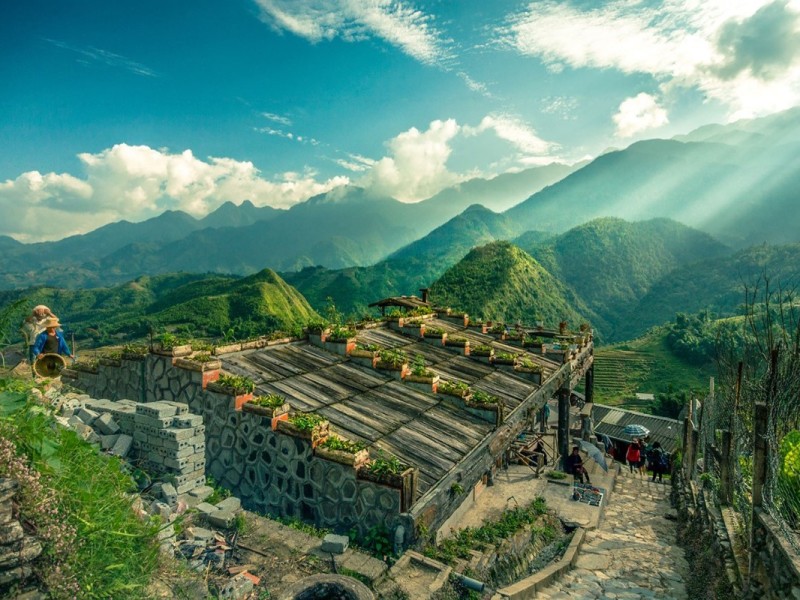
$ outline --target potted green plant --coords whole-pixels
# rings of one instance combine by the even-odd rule
[[[320,444],[329,435],[329,423],[323,416],[313,413],[290,413],[286,420],[281,420],[277,422],[277,430],[283,433],[308,440],[311,444],[313,448]]]
[[[243,412],[248,412],[272,418],[288,413],[291,407],[283,396],[269,392],[267,395],[255,396],[250,400],[246,401],[242,406]]]
[[[241,409],[242,405],[253,398],[253,393],[255,389],[255,382],[247,376],[239,376],[227,373],[221,373],[216,381],[208,382],[206,389],[217,393],[229,395],[234,397],[234,408],[237,410]]]
[[[362,442],[355,442],[342,438],[335,434],[330,434],[321,443],[317,445],[314,452],[316,456],[338,463],[353,466],[357,468],[368,460],[369,454],[365,444]]]
[[[458,398],[465,399],[470,397],[470,388],[468,384],[462,382],[446,380],[441,380],[437,388],[437,393],[455,397]]]
[[[514,368],[514,372],[518,375],[522,377],[530,380],[537,384],[541,384],[542,370],[542,366],[529,358],[523,356],[518,361]]]
[[[193,371],[202,372],[216,370],[221,368],[221,362],[209,352],[197,352],[185,358],[177,358],[174,366]]]
[[[377,457],[370,460],[358,469],[358,477],[367,480],[397,488],[403,488],[403,479],[416,469],[404,464],[395,456],[379,450]]]
[[[184,357],[189,355],[192,351],[191,345],[187,344],[176,335],[170,332],[166,332],[159,335],[154,341],[152,352],[163,356],[180,357]]]
[[[336,325],[330,331],[326,336],[324,345],[327,350],[334,352],[343,356],[347,356],[356,346],[356,331],[352,328]]]
[[[308,322],[306,325],[306,329],[309,342],[315,345],[320,346],[326,341],[328,333],[330,332],[330,325],[325,321],[317,319]]]
[[[423,354],[416,354],[410,368],[410,372],[404,378],[405,383],[426,391],[435,393],[439,382],[440,377],[427,367]]]
[[[506,365],[513,366],[516,364],[517,356],[516,354],[505,352],[496,352],[493,358],[492,363],[495,365]]]
[[[391,349],[383,349],[379,351],[378,359],[375,363],[375,368],[393,373],[396,378],[401,379],[408,373],[408,363],[406,354],[403,350]]]

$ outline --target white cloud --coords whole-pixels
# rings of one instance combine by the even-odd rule
[[[85,64],[101,64],[111,67],[124,69],[137,75],[152,77],[158,77],[156,72],[142,64],[121,55],[105,50],[90,46],[86,47],[76,47],[61,41],[45,38],[44,39],[49,43],[57,47],[77,54],[79,57],[76,61]]]
[[[276,122],[282,125],[288,126],[292,125],[292,120],[285,116],[267,112],[262,112],[261,115],[267,119],[271,121]]]
[[[356,154],[348,154],[347,159],[335,159],[334,162],[340,166],[350,171],[357,172],[364,172],[376,164],[376,160]]]
[[[182,210],[197,217],[203,216],[227,200],[239,203],[247,198],[257,205],[286,207],[350,182],[347,177],[337,177],[321,182],[316,180],[314,173],[286,173],[273,180],[266,180],[251,162],[212,157],[206,161],[196,158],[189,149],[176,155],[149,147],[120,144],[96,154],[84,153],[79,155],[86,172],[85,180],[66,174],[27,172],[12,180],[0,182],[0,210],[5,217],[0,223],[0,234],[11,235],[21,240],[57,239],[69,234],[88,231],[106,223],[122,219],[137,221],[152,217],[168,209]]]
[[[355,183],[372,189],[379,193],[390,195],[402,201],[416,201],[430,197],[442,189],[459,181],[459,176],[449,171],[445,165],[452,151],[450,141],[459,133],[460,127],[453,118],[445,121],[437,120],[431,122],[427,131],[420,131],[414,127],[398,135],[386,144],[391,154],[376,162],[365,176]]]
[[[599,4],[586,2],[580,6],[547,0],[529,4],[526,10],[510,17],[507,25],[497,32],[501,41],[524,54],[538,57],[551,68],[560,69],[565,65],[575,68],[615,69],[624,73],[647,73],[653,75],[667,92],[677,87],[698,88],[708,96],[726,104],[736,116],[763,114],[791,106],[800,99],[800,39],[798,35],[798,2],[783,0],[667,0],[651,4],[619,0]]]
[[[259,128],[253,128],[256,132],[265,134],[267,135],[279,137],[303,143],[309,143],[313,145],[318,145],[319,141],[311,137],[294,134],[293,132],[289,132],[282,130],[269,127],[261,127]]]
[[[470,77],[466,72],[461,71],[457,73],[457,77],[461,78],[469,89],[482,95],[488,98],[492,98],[492,94],[490,93],[486,84],[477,81]]]
[[[347,41],[356,41],[375,37],[395,46],[413,58],[425,64],[436,64],[450,57],[447,44],[433,24],[432,17],[413,7],[412,3],[393,0],[371,0],[367,2],[360,0],[254,0],[262,10],[263,19],[278,30],[285,30],[315,43],[339,37]]]
[[[453,151],[453,143],[457,140],[492,134],[511,145],[517,153],[511,160],[517,167],[552,163],[557,159],[550,154],[556,147],[538,136],[534,129],[517,117],[500,114],[490,114],[483,118],[477,126],[460,125],[453,119],[432,121],[425,132],[413,127],[387,142],[388,155],[373,163],[365,175],[355,183],[403,201],[411,202],[429,198],[445,188],[474,177],[484,175],[473,169],[466,172],[453,172],[446,165]],[[503,163],[508,163],[509,159],[503,156]],[[358,164],[370,164],[363,160]]]
[[[528,154],[546,154],[553,148],[553,144],[542,139],[536,134],[535,130],[519,118],[510,115],[500,114],[490,114],[483,118],[478,127],[465,127],[465,135],[476,135],[492,129],[499,138],[510,143],[521,152]]]
[[[631,137],[639,133],[665,125],[669,122],[666,110],[659,106],[655,97],[646,93],[640,93],[636,96],[625,99],[620,105],[618,113],[613,116],[613,120],[617,128],[617,135],[622,138]]]

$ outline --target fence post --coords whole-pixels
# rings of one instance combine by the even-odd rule
[[[763,488],[766,478],[767,448],[766,438],[768,417],[768,408],[766,403],[762,402],[756,402],[754,409],[754,437],[753,462],[752,503],[753,507],[761,507],[763,502]]]
[[[559,389],[558,394],[558,448],[562,461],[562,471],[570,453],[569,448],[569,402],[571,390],[567,387]]]
[[[731,454],[731,441],[732,443],[731,433],[728,429],[721,432],[720,480],[721,484],[720,489],[720,496],[722,504],[729,505],[732,500]]]

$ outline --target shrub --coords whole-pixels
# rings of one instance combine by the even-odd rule
[[[261,396],[257,396],[249,402],[255,405],[270,408],[278,408],[282,406],[286,403],[286,399],[280,395],[271,393]]]
[[[382,451],[380,451],[377,457],[370,462],[368,466],[370,472],[378,476],[397,475],[401,473],[407,468],[397,457]]]
[[[226,388],[232,391],[237,395],[252,393],[255,389],[255,382],[248,377],[222,373],[216,382],[221,387]]]
[[[320,415],[313,413],[294,413],[288,417],[289,422],[293,424],[298,429],[302,431],[310,431],[326,421],[326,419]]]
[[[321,445],[329,449],[341,451],[354,454],[366,448],[366,444],[362,442],[355,442],[340,437],[335,434],[331,434]]]
[[[472,394],[472,401],[482,404],[499,404],[499,398],[493,395],[487,393],[480,390],[474,390]]]
[[[416,354],[413,362],[411,368],[412,375],[419,377],[434,377],[434,372],[427,368],[423,354]]]
[[[336,326],[330,333],[329,338],[333,341],[346,341],[356,336],[356,331],[350,328],[340,326]]]
[[[407,356],[405,352],[401,350],[389,349],[384,349],[379,352],[380,361],[393,367],[398,368],[407,363]]]
[[[458,396],[463,396],[464,394],[469,392],[469,388],[468,384],[461,382],[445,380],[440,382],[437,389],[441,393]]]

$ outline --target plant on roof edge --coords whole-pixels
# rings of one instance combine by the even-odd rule
[[[352,328],[336,325],[331,331],[328,337],[329,341],[339,342],[343,342],[355,337],[357,332]]]
[[[379,449],[378,456],[369,463],[368,470],[375,475],[378,476],[398,475],[403,472],[406,468],[396,456],[387,453]]]
[[[365,449],[367,445],[363,442],[355,442],[342,438],[335,434],[331,434],[327,439],[320,444],[322,446],[331,450],[341,451],[351,454],[355,454]]]
[[[427,368],[423,354],[416,354],[413,362],[411,366],[411,372],[413,376],[419,377],[430,378],[434,377],[434,372]]]
[[[310,431],[327,421],[324,417],[315,413],[295,413],[288,416],[288,421],[300,431]]]
[[[282,395],[271,393],[264,395],[255,397],[248,403],[258,406],[269,408],[279,408],[286,403],[286,399]]]
[[[500,399],[496,396],[490,394],[486,392],[479,390],[474,390],[472,393],[472,401],[479,404],[495,405],[499,404]]]
[[[469,393],[470,389],[469,385],[463,382],[446,380],[440,382],[437,389],[439,393],[461,397]]]
[[[426,325],[424,333],[424,337],[437,337],[441,336],[445,333],[444,329],[434,326],[428,326]]]
[[[379,358],[381,362],[391,366],[391,367],[398,368],[407,363],[407,357],[405,352],[401,350],[391,349],[384,349],[379,351]]]
[[[255,382],[247,376],[240,376],[226,373],[222,373],[218,379],[214,382],[212,382],[215,386],[227,389],[233,392],[237,395],[240,395],[252,393],[255,389]]]

